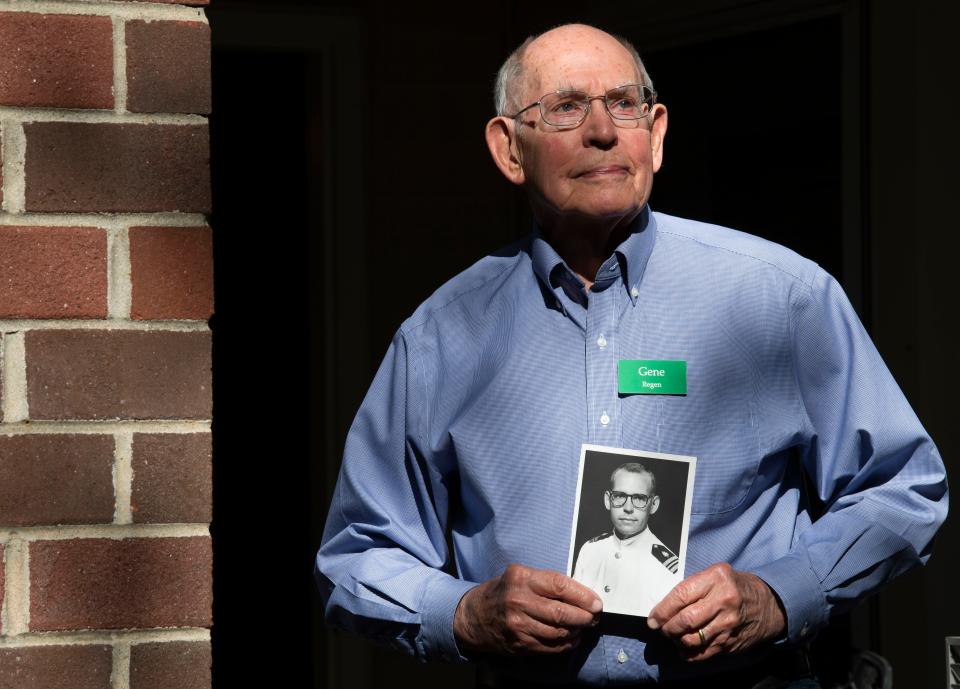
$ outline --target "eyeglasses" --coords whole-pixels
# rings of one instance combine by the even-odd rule
[[[634,508],[639,509],[645,509],[649,501],[650,496],[643,494],[628,494],[618,491],[607,491],[612,505],[618,508],[624,506],[628,497],[629,497]]]
[[[560,90],[546,94],[538,100],[509,117],[516,118],[531,108],[539,106],[542,119],[548,124],[563,128],[574,128],[585,120],[590,111],[591,102],[596,99],[601,99],[611,117],[617,120],[638,120],[647,116],[656,102],[656,92],[649,87],[638,84],[628,84],[614,88],[601,95],[591,96],[581,91],[571,90]]]

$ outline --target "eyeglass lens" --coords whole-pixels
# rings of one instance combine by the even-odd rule
[[[648,502],[649,496],[642,494],[628,494],[617,491],[610,491],[611,502],[614,507],[622,507],[625,503],[627,498],[630,498],[633,506],[637,509],[644,509]]]
[[[540,102],[541,115],[546,123],[558,126],[572,126],[578,124],[586,117],[593,99],[588,94],[578,91],[558,91],[545,95]],[[608,90],[603,97],[604,103],[611,116],[617,119],[628,120],[640,119],[648,114],[652,105],[653,94],[647,87],[636,85],[628,85]]]

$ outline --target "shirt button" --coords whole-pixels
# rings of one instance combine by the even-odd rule
[[[607,345],[607,341],[604,336],[603,334],[600,334],[597,340],[597,345],[601,348],[605,348]]]
[[[604,586],[604,590],[607,594],[608,593],[611,591],[611,587],[609,585],[605,585],[607,586]]]
[[[630,292],[630,293],[633,298],[637,298],[639,296],[639,292],[637,288],[633,287]]]
[[[616,552],[614,556],[616,559],[620,559],[621,558],[621,554],[620,552]]]
[[[617,659],[620,664],[627,662],[628,656],[622,647],[617,654]]]
[[[601,413],[600,421],[601,425],[606,426],[610,423],[610,418],[606,412]]]
[[[614,263],[610,265],[608,269],[611,272],[616,271],[618,266],[617,263]]]

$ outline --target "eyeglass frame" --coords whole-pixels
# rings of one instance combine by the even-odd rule
[[[628,496],[634,509],[642,510],[646,509],[652,500],[657,496],[636,493],[632,494],[628,494],[621,491],[607,490],[605,492],[609,500],[612,507],[620,508],[626,505]],[[623,496],[623,501],[620,505],[615,504],[616,496]],[[643,505],[637,505],[637,499],[643,499]]]
[[[512,115],[504,115],[508,118],[516,120],[525,112],[534,107],[539,107],[541,119],[551,126],[563,129],[574,129],[583,123],[590,114],[592,101],[598,99],[602,99],[604,103],[604,108],[612,119],[629,122],[641,120],[649,116],[653,108],[657,103],[657,93],[652,87],[638,83],[631,83],[614,87],[599,95],[590,95],[577,89],[560,89],[544,94],[535,102],[523,108]],[[557,124],[551,123],[544,113],[542,105],[543,100],[549,96],[561,94],[570,94],[572,93],[582,93],[586,99],[586,108],[581,119],[575,123]],[[608,95],[613,91],[626,88],[635,86],[649,93],[649,96],[640,102],[649,103],[650,108],[644,115],[637,117],[619,117],[612,112],[607,101]]]

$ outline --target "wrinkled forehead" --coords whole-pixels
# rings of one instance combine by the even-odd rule
[[[623,470],[619,470],[614,476],[612,489],[616,491],[632,494],[639,494],[650,495],[652,485],[649,474],[645,472],[634,472]]]
[[[576,89],[595,95],[627,83],[637,83],[640,79],[635,62],[627,49],[611,36],[598,30],[572,29],[565,31],[548,32],[530,44],[523,55],[523,98],[524,102],[534,100],[547,93],[562,89]]]

